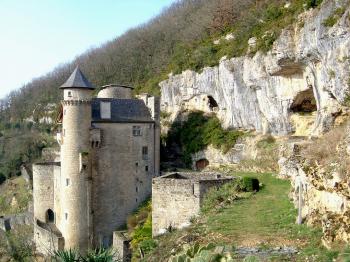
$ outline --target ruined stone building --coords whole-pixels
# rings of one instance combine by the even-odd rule
[[[190,225],[190,220],[199,214],[205,194],[212,188],[218,188],[226,183],[233,181],[234,177],[230,176],[224,176],[219,173],[200,172],[177,172],[167,174],[153,179],[152,186],[152,235],[155,236],[163,234],[175,228],[182,228]]]
[[[34,227],[34,238],[37,250],[42,253],[47,254],[54,250],[75,248],[83,252],[90,248],[102,245],[107,246],[112,244],[113,232],[125,224],[127,218],[151,193],[152,178],[159,174],[159,98],[141,94],[138,99],[132,98],[132,87],[117,85],[109,85],[103,86],[94,99],[94,88],[77,67],[66,82],[60,87],[64,94],[60,119],[62,124],[61,132],[57,134],[57,140],[60,146],[60,156],[50,162],[38,163],[33,165]]]

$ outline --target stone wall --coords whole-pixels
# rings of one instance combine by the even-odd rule
[[[187,173],[176,173],[166,175],[153,179],[152,186],[152,235],[155,236],[162,234],[173,228],[182,228],[189,225],[192,218],[199,214],[201,203],[206,192],[212,187],[217,187],[232,180],[232,177],[211,177],[205,178],[204,172],[196,175]]]
[[[54,225],[50,225],[40,222],[36,221],[34,225],[34,240],[36,248],[37,251],[42,254],[49,256],[53,255],[54,251],[59,250],[63,250],[64,248],[64,240],[62,236],[59,232],[56,232],[57,230]]]
[[[117,256],[121,261],[122,262],[130,262],[131,260],[131,254],[130,243],[131,239],[128,236],[126,231],[117,231],[113,232],[113,249],[117,252]]]
[[[155,164],[154,137],[155,139],[154,123],[94,123],[95,128],[100,128],[102,137],[100,147],[95,149],[92,156],[93,162],[92,166],[93,170],[93,217],[95,244],[103,243],[109,246],[112,242],[112,235],[115,230],[126,223],[127,216],[131,214],[137,207],[151,195],[151,182],[156,173]],[[133,136],[133,126],[139,126],[141,129],[141,136]],[[147,146],[147,155],[142,155],[142,148]]]
[[[47,220],[46,214],[49,209],[54,210],[54,170],[58,163],[52,162],[46,163],[38,163],[33,165],[33,191],[34,213],[34,217],[43,221]]]

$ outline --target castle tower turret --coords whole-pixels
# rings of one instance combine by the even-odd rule
[[[60,87],[64,92],[64,100],[62,101],[63,111],[61,153],[61,203],[57,226],[61,231],[65,241],[65,249],[74,248],[84,252],[90,247],[91,227],[91,181],[90,140],[91,116],[91,103],[92,93],[94,88],[82,73],[77,67],[65,83]]]

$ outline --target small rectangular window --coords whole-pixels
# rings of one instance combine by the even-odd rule
[[[143,146],[142,149],[142,156],[143,160],[147,160],[148,158],[148,147],[147,146]]]
[[[65,213],[65,220],[68,220],[68,213]]]
[[[149,169],[148,166],[145,166],[145,170],[147,173]]]
[[[70,184],[70,179],[68,177],[66,180],[66,186],[69,186]]]
[[[70,91],[68,91],[68,97],[72,97],[72,92]]]
[[[141,127],[139,126],[133,126],[132,132],[133,136],[141,136]]]

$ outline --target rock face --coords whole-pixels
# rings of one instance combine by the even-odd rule
[[[279,177],[291,180],[292,189],[290,196],[295,205],[301,213],[301,219],[310,225],[317,225],[322,226],[324,235],[322,240],[325,246],[330,247],[334,241],[341,241],[350,242],[350,204],[349,199],[350,193],[350,181],[344,172],[330,171],[329,167],[316,164],[316,166],[308,165],[304,158],[300,154],[300,148],[307,143],[313,143],[311,141],[293,142],[285,144],[281,146],[279,163],[280,169]],[[345,141],[341,141],[337,147],[338,147]],[[336,154],[341,152],[333,152]],[[334,161],[333,165],[336,165]]]
[[[264,133],[283,135],[295,132],[296,127],[290,117],[295,113],[310,113],[314,111],[314,120],[307,119],[307,125],[312,126],[308,132],[316,135],[326,130],[332,125],[335,118],[341,111],[341,104],[347,96],[350,73],[350,53],[349,6],[344,14],[333,27],[325,27],[322,22],[331,15],[337,7],[345,5],[345,1],[324,1],[320,9],[313,9],[302,14],[299,18],[300,22],[285,30],[274,44],[273,49],[266,54],[259,52],[252,57],[247,56],[228,59],[222,58],[218,66],[204,68],[202,72],[198,73],[188,70],[178,75],[170,75],[169,79],[160,83],[162,95],[162,110],[170,113],[173,121],[182,110],[199,110],[211,112],[215,112],[222,122],[224,127],[249,129]]]

